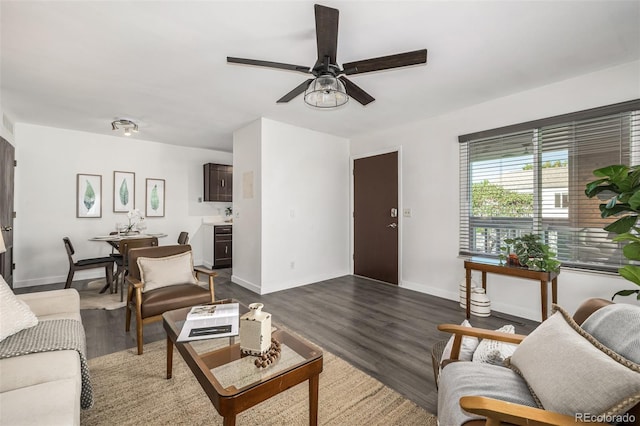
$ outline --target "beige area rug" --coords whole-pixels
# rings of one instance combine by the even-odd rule
[[[101,294],[98,292],[105,286],[106,282],[104,278],[88,282],[84,288],[78,290],[80,295],[80,309],[99,309],[114,310],[125,306],[125,302],[120,302],[120,292],[111,294],[108,289],[105,293]]]
[[[160,341],[145,345],[143,356],[137,356],[135,348],[89,360],[94,396],[94,408],[81,411],[81,424],[85,426],[94,425],[222,425],[222,419],[177,351],[174,352],[173,379],[165,380],[166,356],[166,341]],[[401,395],[332,354],[324,351],[324,369],[320,376],[319,401],[319,423],[323,425],[423,425],[427,426],[436,425],[436,418]],[[308,382],[305,382],[243,412],[237,416],[237,425],[308,425]]]

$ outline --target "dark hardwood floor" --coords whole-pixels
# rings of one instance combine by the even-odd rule
[[[449,338],[435,328],[441,323],[461,323],[464,319],[464,311],[456,302],[354,276],[346,276],[261,296],[230,282],[230,269],[221,269],[216,280],[216,298],[235,298],[245,304],[260,302],[264,304],[264,311],[271,313],[274,321],[302,335],[326,350],[338,356],[387,385],[432,413],[436,413],[437,396],[431,364],[430,351],[436,341]],[[125,333],[125,309],[115,310],[82,310],[81,314],[86,332],[88,357],[91,358],[135,347],[135,324],[132,323],[132,332]],[[496,312],[487,318],[472,317],[470,321],[474,326],[495,329],[505,324],[514,324],[517,333],[528,334],[540,323]],[[144,327],[144,343],[166,339],[161,321]],[[63,288],[63,283],[27,289],[18,289],[16,293]],[[74,283],[75,288],[81,287],[85,282]]]

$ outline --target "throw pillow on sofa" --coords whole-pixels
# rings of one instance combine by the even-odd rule
[[[474,353],[479,343],[479,339],[477,337],[463,336],[459,355],[458,359],[464,361],[471,361]],[[441,359],[441,363],[445,360],[450,359],[452,349],[455,336],[456,335],[452,335],[447,342],[442,354]],[[460,324],[465,327],[472,327],[468,320],[465,320]]]
[[[32,327],[38,324],[38,319],[25,302],[17,298],[2,276],[0,274],[0,341],[24,329]]]
[[[482,362],[502,366],[505,359],[512,355],[516,349],[517,345],[499,341],[488,339],[482,339],[473,354],[472,360],[475,362]],[[506,333],[515,334],[515,326],[508,324],[494,331]]]
[[[598,416],[611,416],[624,413],[640,401],[640,365],[630,361],[604,346],[579,326],[566,311],[554,305],[555,313],[546,320],[520,343],[509,361],[510,366],[524,378],[544,409],[572,416],[578,413],[592,413]],[[618,327],[637,331],[637,324],[625,323],[617,323]]]

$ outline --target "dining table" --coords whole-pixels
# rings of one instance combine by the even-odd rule
[[[118,251],[119,247],[119,242],[126,239],[133,239],[154,237],[159,238],[163,238],[169,235],[165,233],[114,233],[112,234],[104,235],[100,235],[89,238],[90,241],[106,242],[113,248]],[[107,282],[104,287],[100,291],[100,293],[104,293],[109,287],[109,285]],[[115,279],[115,275],[113,278]]]

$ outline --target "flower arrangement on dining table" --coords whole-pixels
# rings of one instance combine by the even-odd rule
[[[141,213],[139,209],[132,209],[127,214],[128,220],[128,224],[120,231],[126,234],[132,233],[136,231],[144,231],[146,228],[146,223],[144,222],[145,218]]]

